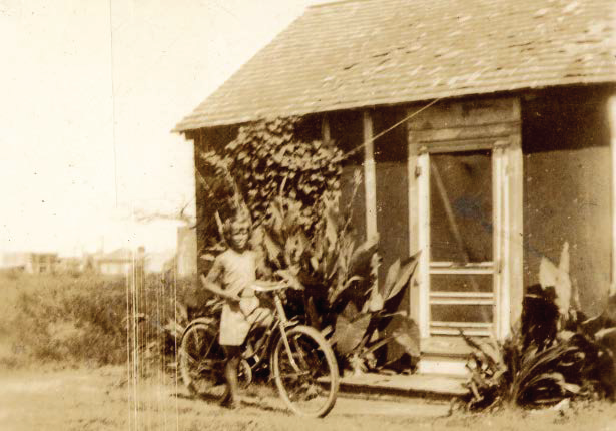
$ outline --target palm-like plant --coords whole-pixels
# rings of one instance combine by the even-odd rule
[[[330,340],[341,357],[352,363],[355,370],[366,370],[376,366],[376,351],[387,346],[387,353],[381,363],[393,363],[406,353],[415,358],[419,357],[419,334],[413,321],[397,309],[405,289],[416,269],[418,256],[414,256],[401,263],[399,259],[389,269],[386,280],[380,289],[377,277],[380,260],[377,253],[379,239],[373,238],[357,246],[349,227],[350,214],[339,211],[336,199],[323,199],[320,210],[323,215],[312,236],[309,240],[298,222],[302,215],[300,205],[292,200],[279,197],[270,206],[268,220],[259,234],[268,265],[291,283],[304,287],[300,297],[288,298],[291,308],[306,319],[306,323],[316,327],[331,336]]]
[[[513,335],[502,343],[492,340],[480,344],[462,333],[463,338],[473,349],[468,365],[471,375],[466,385],[469,391],[466,403],[469,409],[482,409],[505,405],[534,406],[557,402],[564,398],[580,393],[582,387],[572,381],[579,381],[584,355],[577,341],[573,338],[556,343],[546,348],[535,345],[524,347],[520,331],[515,331]]]
[[[502,343],[492,340],[480,343],[462,334],[468,345],[473,349],[468,364],[471,374],[466,386],[470,389],[465,406],[474,410],[510,404],[528,406],[557,402],[565,397],[602,395],[613,399],[616,392],[616,293],[609,296],[604,312],[588,320],[581,311],[569,277],[569,262],[568,245],[564,244],[559,267],[542,258],[539,277],[540,284],[527,289],[523,304],[522,325],[512,331],[512,335]]]

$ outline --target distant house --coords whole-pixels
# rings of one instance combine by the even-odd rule
[[[86,269],[86,265],[87,261],[85,259],[77,257],[62,257],[64,258],[59,258],[56,267],[56,272],[63,274],[77,274],[82,273]]]
[[[159,274],[164,272],[170,261],[173,261],[175,257],[175,253],[174,249],[169,251],[159,252],[146,253],[144,256],[144,270],[146,274]]]
[[[22,270],[25,272],[33,274],[45,274],[54,273],[59,260],[57,253],[38,253],[26,252],[24,253],[4,253],[2,256],[2,261],[0,266],[4,269],[11,269]]]
[[[135,255],[131,249],[121,248],[109,253],[94,255],[94,263],[96,271],[97,272],[104,275],[127,275],[131,274],[135,259]]]
[[[591,314],[600,310],[616,277],[616,11],[613,0],[447,0],[345,0],[312,7],[261,50],[174,128],[194,142],[195,154],[208,149],[221,149],[236,136],[239,125],[263,118],[298,115],[311,125],[312,138],[334,143],[346,152],[359,149],[347,162],[343,174],[343,198],[349,199],[349,184],[355,169],[362,169],[365,181],[354,205],[354,225],[364,238],[379,233],[385,269],[396,258],[422,251],[417,285],[411,286],[407,308],[419,324],[423,348],[447,358],[460,329],[471,335],[505,337],[521,314],[524,287],[536,283],[540,259],[544,255],[557,263],[564,241],[571,245],[571,276],[578,287],[582,308]],[[197,190],[198,241],[213,212],[203,191]]]
[[[178,227],[177,234],[177,255],[176,259],[177,277],[185,277],[193,275],[197,273],[197,246],[196,229],[188,227]]]

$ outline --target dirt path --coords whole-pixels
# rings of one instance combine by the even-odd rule
[[[491,416],[447,415],[449,405],[441,403],[432,403],[421,400],[401,400],[365,399],[341,397],[332,413],[326,419],[306,419],[289,415],[274,394],[267,389],[258,389],[246,398],[246,406],[233,412],[189,397],[179,382],[177,388],[172,378],[162,376],[141,380],[135,385],[127,382],[125,371],[120,368],[105,368],[96,370],[26,371],[0,374],[0,430],[222,430],[291,430],[295,431],[338,430],[466,430],[470,428],[477,430],[539,430],[543,431],[571,429],[616,430],[616,414],[612,411],[600,417],[593,413],[591,422],[576,417],[568,418],[555,411],[521,417],[519,412]]]

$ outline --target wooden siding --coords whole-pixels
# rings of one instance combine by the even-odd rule
[[[526,286],[537,283],[540,260],[543,255],[558,264],[564,241],[569,243],[571,260],[570,273],[573,283],[578,286],[582,309],[590,314],[601,310],[610,285],[611,271],[612,236],[611,193],[612,171],[606,93],[588,89],[547,92],[524,102],[523,129],[524,175],[524,282]]]

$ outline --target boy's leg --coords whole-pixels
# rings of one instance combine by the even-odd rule
[[[237,377],[239,365],[241,358],[241,346],[224,346],[227,358],[224,371],[228,389],[228,394],[224,401],[223,399],[223,404],[236,407],[239,403],[237,395],[238,391],[238,384]]]

